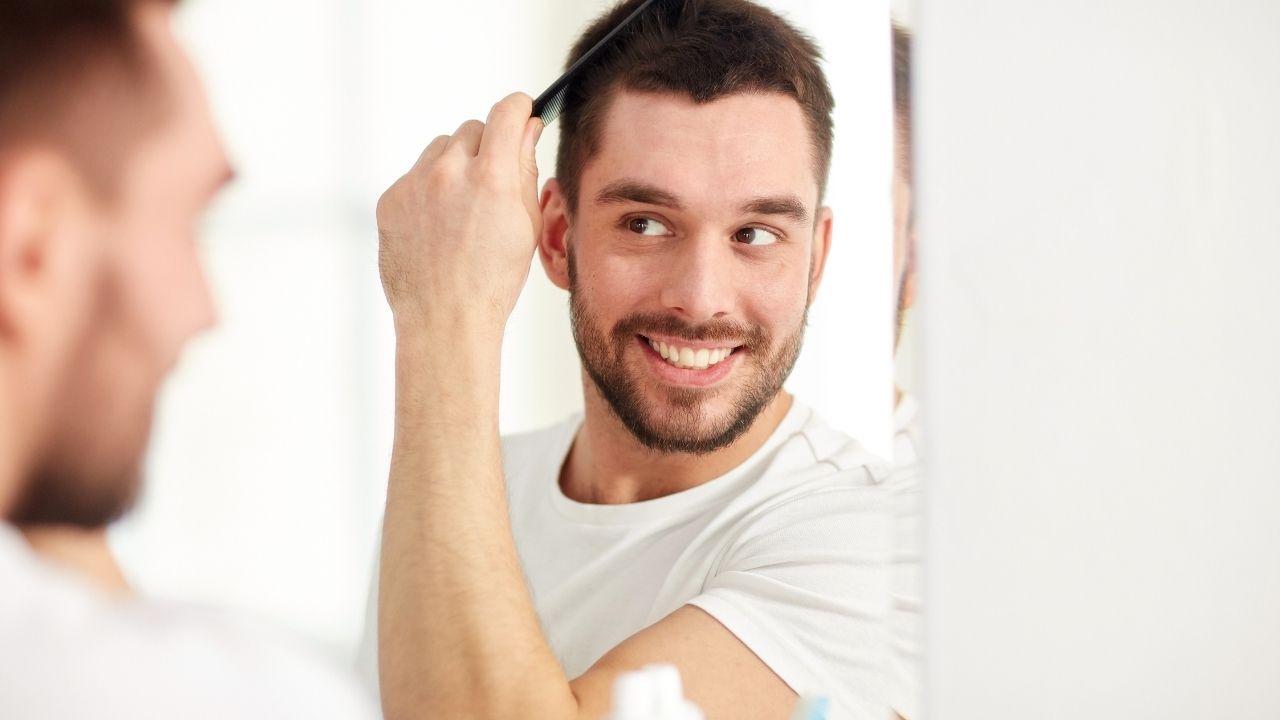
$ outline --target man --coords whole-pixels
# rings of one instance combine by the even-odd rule
[[[396,427],[383,537],[377,616],[371,626],[386,717],[597,719],[607,713],[614,676],[653,661],[675,663],[690,698],[712,719],[787,718],[800,695],[828,695],[834,718],[884,718],[883,679],[891,520],[879,482],[882,466],[781,389],[800,349],[806,311],[819,289],[832,237],[832,213],[821,205],[831,148],[831,97],[813,44],[773,13],[745,0],[706,0],[648,12],[577,80],[566,99],[556,175],[538,197],[533,148],[541,128],[525,95],[511,96],[494,107],[486,124],[472,121],[433,142],[378,202],[382,277],[397,333]],[[536,250],[549,279],[569,292],[571,322],[582,365],[585,415],[545,431],[499,440],[497,425],[498,367],[503,330]],[[591,25],[570,54],[570,64],[640,3],[628,0]]]
[[[214,314],[194,244],[198,217],[231,174],[196,77],[168,27],[173,3],[156,0],[8,0],[0,5],[0,517],[0,716],[17,718],[368,718],[367,698],[336,673],[222,620],[107,593],[37,557],[16,529],[27,527],[38,543],[119,591],[122,579],[101,549],[101,529],[128,509],[137,493],[156,390],[189,337],[210,325]]]
[[[922,616],[920,580],[921,550],[921,501],[919,486],[921,436],[916,401],[911,392],[913,376],[914,326],[910,320],[916,299],[916,239],[912,198],[911,36],[906,27],[896,22],[891,26],[894,76],[894,165],[893,174],[894,272],[896,295],[894,451],[895,470],[885,484],[891,495],[895,515],[892,611],[889,624],[893,640],[890,669],[889,702],[898,719],[918,718],[921,653],[920,640]]]
[[[891,27],[894,77],[894,158],[893,181],[894,259],[894,285],[896,289],[895,342],[896,378],[895,404],[897,408],[895,422],[898,432],[895,442],[895,462],[913,463],[918,452],[919,437],[915,422],[915,402],[910,393],[913,378],[914,332],[912,317],[916,299],[917,246],[912,188],[911,97],[911,33],[904,25],[895,22]]]

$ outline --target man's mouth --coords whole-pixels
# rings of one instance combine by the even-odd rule
[[[697,348],[680,344],[676,342],[669,343],[641,336],[660,357],[668,364],[677,368],[692,370],[705,370],[716,365],[730,357],[739,346],[732,345],[704,347]]]

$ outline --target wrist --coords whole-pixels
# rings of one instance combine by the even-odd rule
[[[409,328],[396,327],[396,366],[397,410],[427,407],[436,411],[454,406],[475,408],[493,405],[496,412],[501,360],[501,332],[493,333],[466,323],[450,324],[415,325]]]
[[[411,310],[392,310],[393,325],[398,346],[412,347],[440,342],[448,343],[464,343],[477,349],[487,349],[500,344],[505,328],[506,316],[460,301],[431,308],[415,308]]]

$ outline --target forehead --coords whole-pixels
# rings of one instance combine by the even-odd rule
[[[699,103],[679,94],[619,91],[610,104],[601,126],[597,150],[584,167],[581,180],[584,195],[623,176],[653,184],[693,201],[719,205],[761,195],[792,194],[817,202],[818,185],[813,163],[812,138],[801,107],[792,97],[775,93],[746,93],[727,96],[708,103]]]
[[[205,92],[192,62],[173,34],[171,26],[171,9],[163,3],[141,3],[136,15],[139,33],[155,65],[165,105],[165,120],[146,144],[154,155],[180,155],[183,162],[169,165],[169,172],[185,170],[197,174],[224,173],[227,165],[225,152],[215,127]]]

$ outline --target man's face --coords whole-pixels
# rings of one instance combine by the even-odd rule
[[[894,233],[894,283],[897,297],[895,331],[895,346],[901,338],[907,312],[911,309],[915,301],[916,245],[914,221],[913,196],[910,175],[908,141],[906,128],[900,119],[895,124],[895,147],[892,189]]]
[[[583,168],[577,209],[567,239],[573,330],[585,371],[622,423],[647,447],[664,452],[705,453],[725,447],[742,434],[777,395],[799,353],[806,313],[825,257],[830,228],[830,212],[818,206],[819,185],[814,171],[811,136],[797,102],[780,94],[739,94],[701,105],[679,95],[621,92],[616,96],[603,123],[598,151]]]
[[[54,393],[50,427],[34,473],[10,518],[17,523],[61,523],[93,527],[103,525],[127,510],[136,495],[158,387],[189,338],[212,323],[213,311],[196,244],[196,226],[200,215],[230,173],[194,72],[170,33],[168,11],[156,3],[138,11],[138,21],[147,45],[157,59],[169,106],[164,122],[139,141],[121,171],[114,198],[89,204],[83,234],[84,251],[95,258],[85,310],[68,357]]]

